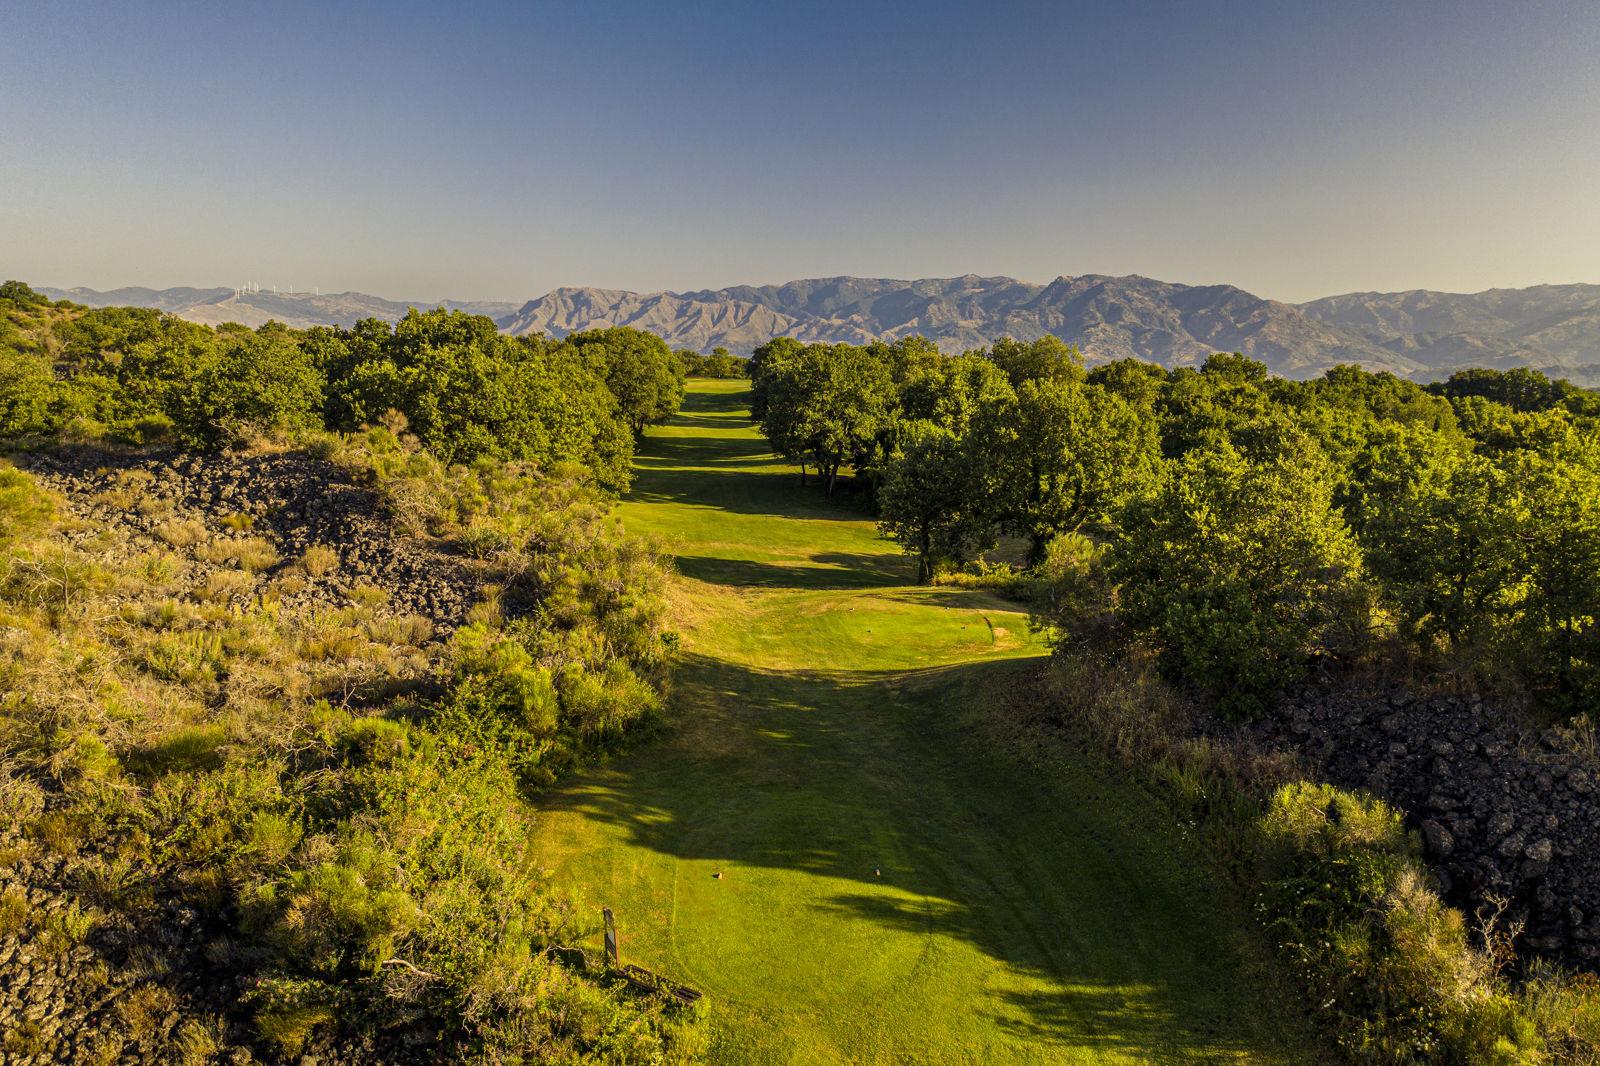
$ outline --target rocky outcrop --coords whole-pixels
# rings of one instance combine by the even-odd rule
[[[1504,918],[1525,924],[1521,947],[1589,969],[1600,967],[1600,770],[1586,736],[1572,727],[1534,728],[1522,711],[1475,695],[1423,694],[1398,686],[1367,690],[1332,686],[1299,694],[1245,731],[1257,745],[1296,751],[1322,778],[1342,787],[1366,789],[1400,809],[1420,835],[1448,899],[1471,914],[1497,898],[1510,902]]]
[[[419,616],[417,624],[400,626],[431,658],[445,653],[440,643],[483,597],[482,570],[429,537],[405,534],[386,512],[382,495],[348,470],[303,452],[197,454],[75,445],[15,455],[10,459],[65,501],[59,536],[126,576],[97,589],[94,607],[111,615],[169,594],[228,601],[231,608],[271,598],[290,616],[304,620],[359,603],[379,617]],[[251,1017],[252,974],[260,965],[237,933],[238,916],[217,885],[198,890],[192,874],[160,858],[160,846],[118,847],[82,830],[71,798],[54,784],[28,792],[28,831],[0,823],[0,1063],[101,1063],[128,1066],[174,1062],[244,1063],[282,1059],[262,1042]],[[433,1033],[421,1021],[376,1035],[320,1034],[305,1049],[304,1062],[367,1064],[438,1061]],[[409,661],[387,681],[411,684],[425,668]],[[131,582],[146,562],[161,574],[142,587]],[[0,790],[12,782],[0,771]]]
[[[112,868],[95,856],[60,856],[41,851],[13,831],[0,831],[0,849],[7,858],[0,872],[0,1059],[8,1063],[142,1063],[174,1061],[185,1049],[199,1056],[192,1061],[251,1062],[251,1053],[233,1043],[223,1012],[239,990],[206,954],[219,943],[194,908],[162,905],[154,895],[150,910],[135,922],[127,915],[94,907],[93,893],[83,890]]]
[[[129,865],[116,856],[92,853],[52,854],[7,826],[0,833],[0,1063],[28,1066],[98,1064],[128,1066],[190,1062],[240,1065],[285,1059],[260,1045],[241,1000],[247,1000],[253,983],[220,916],[177,901],[154,864]],[[306,1046],[298,1062],[366,1066],[439,1061],[426,1045],[432,1034],[419,1024],[375,1036],[322,1034]],[[146,905],[134,911],[96,906],[111,877],[142,881]]]
[[[363,586],[377,586],[386,594],[385,612],[427,616],[441,637],[459,625],[479,598],[480,579],[467,560],[447,552],[430,539],[399,535],[376,492],[333,463],[298,452],[197,454],[166,450],[119,450],[86,446],[68,446],[14,456],[13,461],[66,499],[70,509],[85,522],[72,536],[85,540],[110,527],[130,534],[130,551],[162,545],[162,532],[184,522],[198,522],[203,536],[215,542],[269,540],[282,558],[267,574],[288,571],[314,547],[338,555],[323,573],[296,572],[297,581],[279,583],[273,593],[290,606],[347,606]],[[184,553],[187,566],[205,568],[190,552]]]

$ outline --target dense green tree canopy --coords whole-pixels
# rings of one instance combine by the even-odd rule
[[[982,428],[985,456],[999,481],[1002,520],[1009,531],[1030,540],[1030,562],[1041,561],[1048,541],[1063,533],[1074,532],[1088,524],[1105,529],[1117,507],[1144,488],[1153,474],[1157,457],[1156,424],[1117,395],[1072,374],[1024,380],[1017,388],[1014,400],[991,408]]]
[[[620,419],[617,401],[588,361],[537,338],[511,338],[499,333],[488,318],[440,309],[426,312],[412,311],[390,331],[380,322],[361,323],[349,332],[314,338],[322,359],[344,370],[330,388],[329,410],[337,428],[349,430],[379,422],[390,409],[401,412],[422,442],[447,462],[467,462],[480,457],[531,459],[547,464],[570,460],[589,466],[603,485],[618,490],[628,484],[632,426]]]
[[[709,356],[687,349],[679,349],[673,352],[686,376],[725,379],[741,377],[746,373],[745,361],[731,354],[725,347],[714,347]]]
[[[1085,374],[1082,357],[1076,348],[1051,335],[1047,335],[1032,342],[1022,342],[1005,337],[995,342],[987,352],[987,357],[1005,372],[1013,385],[1019,387],[1024,381],[1042,379],[1081,379]]]
[[[685,368],[660,337],[625,326],[570,334],[563,345],[572,349],[601,377],[616,399],[619,412],[636,434],[641,434],[646,426],[663,422],[677,411],[683,400]]]
[[[1075,352],[1057,340],[1010,341],[950,359],[918,337],[860,348],[811,346],[781,337],[762,347],[751,361],[756,409],[778,452],[816,462],[813,435],[831,412],[868,408],[875,429],[843,452],[875,489],[882,530],[918,558],[923,579],[968,560],[1001,530],[1026,539],[1034,572],[1043,575],[1050,545],[1076,536],[1079,585],[1116,597],[1123,625],[1156,641],[1172,670],[1240,709],[1259,707],[1311,663],[1363,646],[1362,634],[1391,634],[1427,658],[1437,652],[1527,681],[1537,693],[1566,704],[1600,689],[1600,591],[1594,552],[1600,397],[1533,372],[1472,371],[1431,387],[1345,365],[1307,382],[1276,379],[1257,361],[1224,352],[1175,372],[1127,359],[1085,371]],[[1092,574],[1108,545],[1113,575]]]
[[[1511,597],[1518,580],[1515,542],[1505,508],[1510,496],[1506,473],[1459,441],[1418,426],[1388,426],[1356,460],[1349,514],[1364,547],[1369,568],[1383,583],[1403,634],[1425,646],[1441,635],[1453,646],[1488,639],[1511,608]]]
[[[1226,448],[1190,452],[1171,466],[1157,491],[1132,503],[1113,548],[1113,564],[1122,588],[1122,611],[1128,625],[1157,639],[1171,672],[1214,694],[1225,707],[1245,713],[1260,710],[1279,690],[1299,676],[1310,657],[1339,650],[1364,623],[1359,548],[1332,500],[1332,477],[1319,455],[1286,456],[1260,464]]]
[[[961,563],[992,544],[995,526],[993,507],[981,479],[981,465],[969,451],[969,443],[949,429],[923,420],[906,424],[900,436],[900,445],[886,462],[878,497],[881,531],[919,559],[919,581],[929,581],[938,562]]]
[[[758,352],[758,381],[762,390],[762,429],[778,451],[800,463],[812,462],[824,480],[826,494],[832,494],[841,466],[865,467],[882,435],[892,427],[896,409],[896,396],[890,371],[884,361],[866,349],[848,345],[777,346],[775,342]]]
[[[45,436],[64,431],[138,441],[169,435],[194,448],[224,447],[259,432],[349,431],[386,421],[397,411],[424,445],[445,462],[470,462],[483,457],[532,461],[547,468],[574,460],[591,470],[599,484],[616,491],[629,484],[633,431],[674,411],[682,392],[681,372],[660,340],[631,330],[607,331],[570,344],[504,336],[488,318],[443,309],[411,312],[396,325],[369,319],[348,327],[293,331],[273,322],[254,331],[234,324],[213,329],[149,309],[107,308],[95,310],[37,302],[15,287],[5,301],[8,334],[0,335],[0,436]],[[632,402],[647,405],[625,415],[609,381]]]

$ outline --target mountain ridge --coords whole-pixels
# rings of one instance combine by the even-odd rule
[[[393,301],[357,292],[324,294],[243,292],[226,288],[41,289],[48,295],[98,306],[122,303],[153,307],[213,325],[230,320],[254,327],[274,319],[292,326],[343,325],[371,316],[395,321],[410,307],[444,306],[487,315],[510,334],[544,333],[557,338],[585,329],[627,325],[658,334],[674,346],[705,352],[719,346],[745,355],[771,337],[786,335],[807,342],[858,344],[922,333],[950,352],[985,346],[1004,335],[1028,341],[1049,334],[1078,345],[1092,364],[1130,356],[1172,367],[1196,365],[1214,351],[1241,351],[1285,376],[1304,378],[1345,362],[1420,379],[1443,377],[1466,366],[1530,367],[1587,384],[1600,383],[1600,285],[1558,284],[1457,294],[1430,290],[1346,293],[1297,304],[1267,299],[1230,284],[1186,285],[1135,275],[1062,275],[1044,284],[1009,277],[969,274],[948,278],[896,279],[844,275],[714,289],[644,291],[565,285],[520,304],[507,301]]]
[[[102,291],[79,287],[68,289],[40,287],[38,291],[53,299],[66,299],[92,307],[117,306],[153,307],[208,326],[234,322],[255,328],[275,320],[297,329],[323,325],[348,326],[371,316],[395,322],[412,306],[427,308],[442,306],[483,314],[499,319],[517,308],[515,302],[442,300],[438,301],[396,301],[353,291],[326,293],[243,291],[225,287],[207,288],[178,287],[156,290],[134,286]]]

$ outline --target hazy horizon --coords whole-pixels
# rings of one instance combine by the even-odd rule
[[[1005,277],[1028,284],[1045,285],[1056,278],[1031,278],[1012,275],[975,275],[967,274],[893,278],[878,275],[840,274],[728,283],[724,285],[638,289],[568,283],[518,297],[482,296],[466,293],[453,293],[437,296],[398,295],[343,286],[331,288],[315,287],[309,288],[295,287],[292,292],[281,286],[275,294],[271,284],[260,284],[260,293],[289,296],[360,294],[391,302],[433,306],[444,302],[503,303],[526,303],[560,289],[602,289],[648,295],[656,293],[682,294],[708,290],[715,291],[742,285],[757,287],[782,285],[790,282],[847,277],[862,279],[903,281],[950,280],[964,276]],[[1286,300],[1263,293],[1251,294],[1285,303],[1298,304],[1322,298],[1377,292],[1433,291],[1454,295],[1472,295],[1496,289],[1509,290],[1580,285],[1600,285],[1600,280],[1577,279],[1532,283],[1526,286],[1491,286],[1487,289],[1467,290],[1441,290],[1418,286],[1402,290],[1356,289],[1317,294],[1301,300]],[[204,290],[235,288],[230,284],[176,282],[170,285],[151,285],[135,281],[116,285],[98,286],[58,283],[46,280],[19,278],[36,288],[60,290],[86,289],[101,293],[133,288],[157,291],[185,288]],[[1225,280],[1199,281],[1171,278],[1151,278],[1158,281],[1198,287],[1236,284]],[[1095,270],[1079,276],[1104,274]],[[1109,276],[1152,276],[1148,275],[1104,275]]]
[[[499,3],[452,16],[416,4],[299,6],[226,12],[200,5],[22,3],[9,14],[0,70],[0,273],[51,287],[290,285],[413,300],[525,300],[561,286],[676,292],[839,275],[893,277],[1142,275],[1185,284],[1230,284],[1286,303],[1362,291],[1480,290],[1600,281],[1600,8],[1583,4],[1344,5],[1327,10],[1268,4],[1141,5],[1111,12],[1096,5],[799,5],[773,10],[704,3],[689,11],[635,3],[579,13]]]

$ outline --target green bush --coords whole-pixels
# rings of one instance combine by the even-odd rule
[[[1157,491],[1129,506],[1112,551],[1112,567],[1121,587],[1120,615],[1132,629],[1155,637],[1170,672],[1210,693],[1227,712],[1256,714],[1282,689],[1303,675],[1314,657],[1349,652],[1367,626],[1359,550],[1332,500],[1332,484],[1324,464],[1314,453],[1291,454],[1255,463],[1230,449],[1191,452],[1175,463]]]
[[[324,378],[292,332],[275,324],[256,330],[221,333],[208,359],[190,372],[167,411],[181,440],[201,448],[243,441],[252,433],[268,431],[302,431],[322,426]]]
[[[150,748],[129,754],[130,765],[139,772],[151,775],[158,775],[176,772],[215,769],[222,765],[223,757],[222,749],[228,739],[225,729],[214,725],[183,727]]]
[[[18,540],[38,531],[48,525],[55,513],[54,502],[33,480],[7,463],[0,462],[0,550],[9,549]]]
[[[1327,1020],[1353,1058],[1389,1062],[1521,1063],[1535,1061],[1541,1042],[1535,1022],[1519,1010],[1511,989],[1498,978],[1492,958],[1470,944],[1462,914],[1445,906],[1429,883],[1417,841],[1403,829],[1399,813],[1374,799],[1302,782],[1284,786],[1273,795],[1261,819],[1262,875],[1280,941],[1296,960]]]
[[[42,355],[13,350],[0,343],[0,437],[13,438],[48,434],[59,428],[55,384],[48,360]]]

